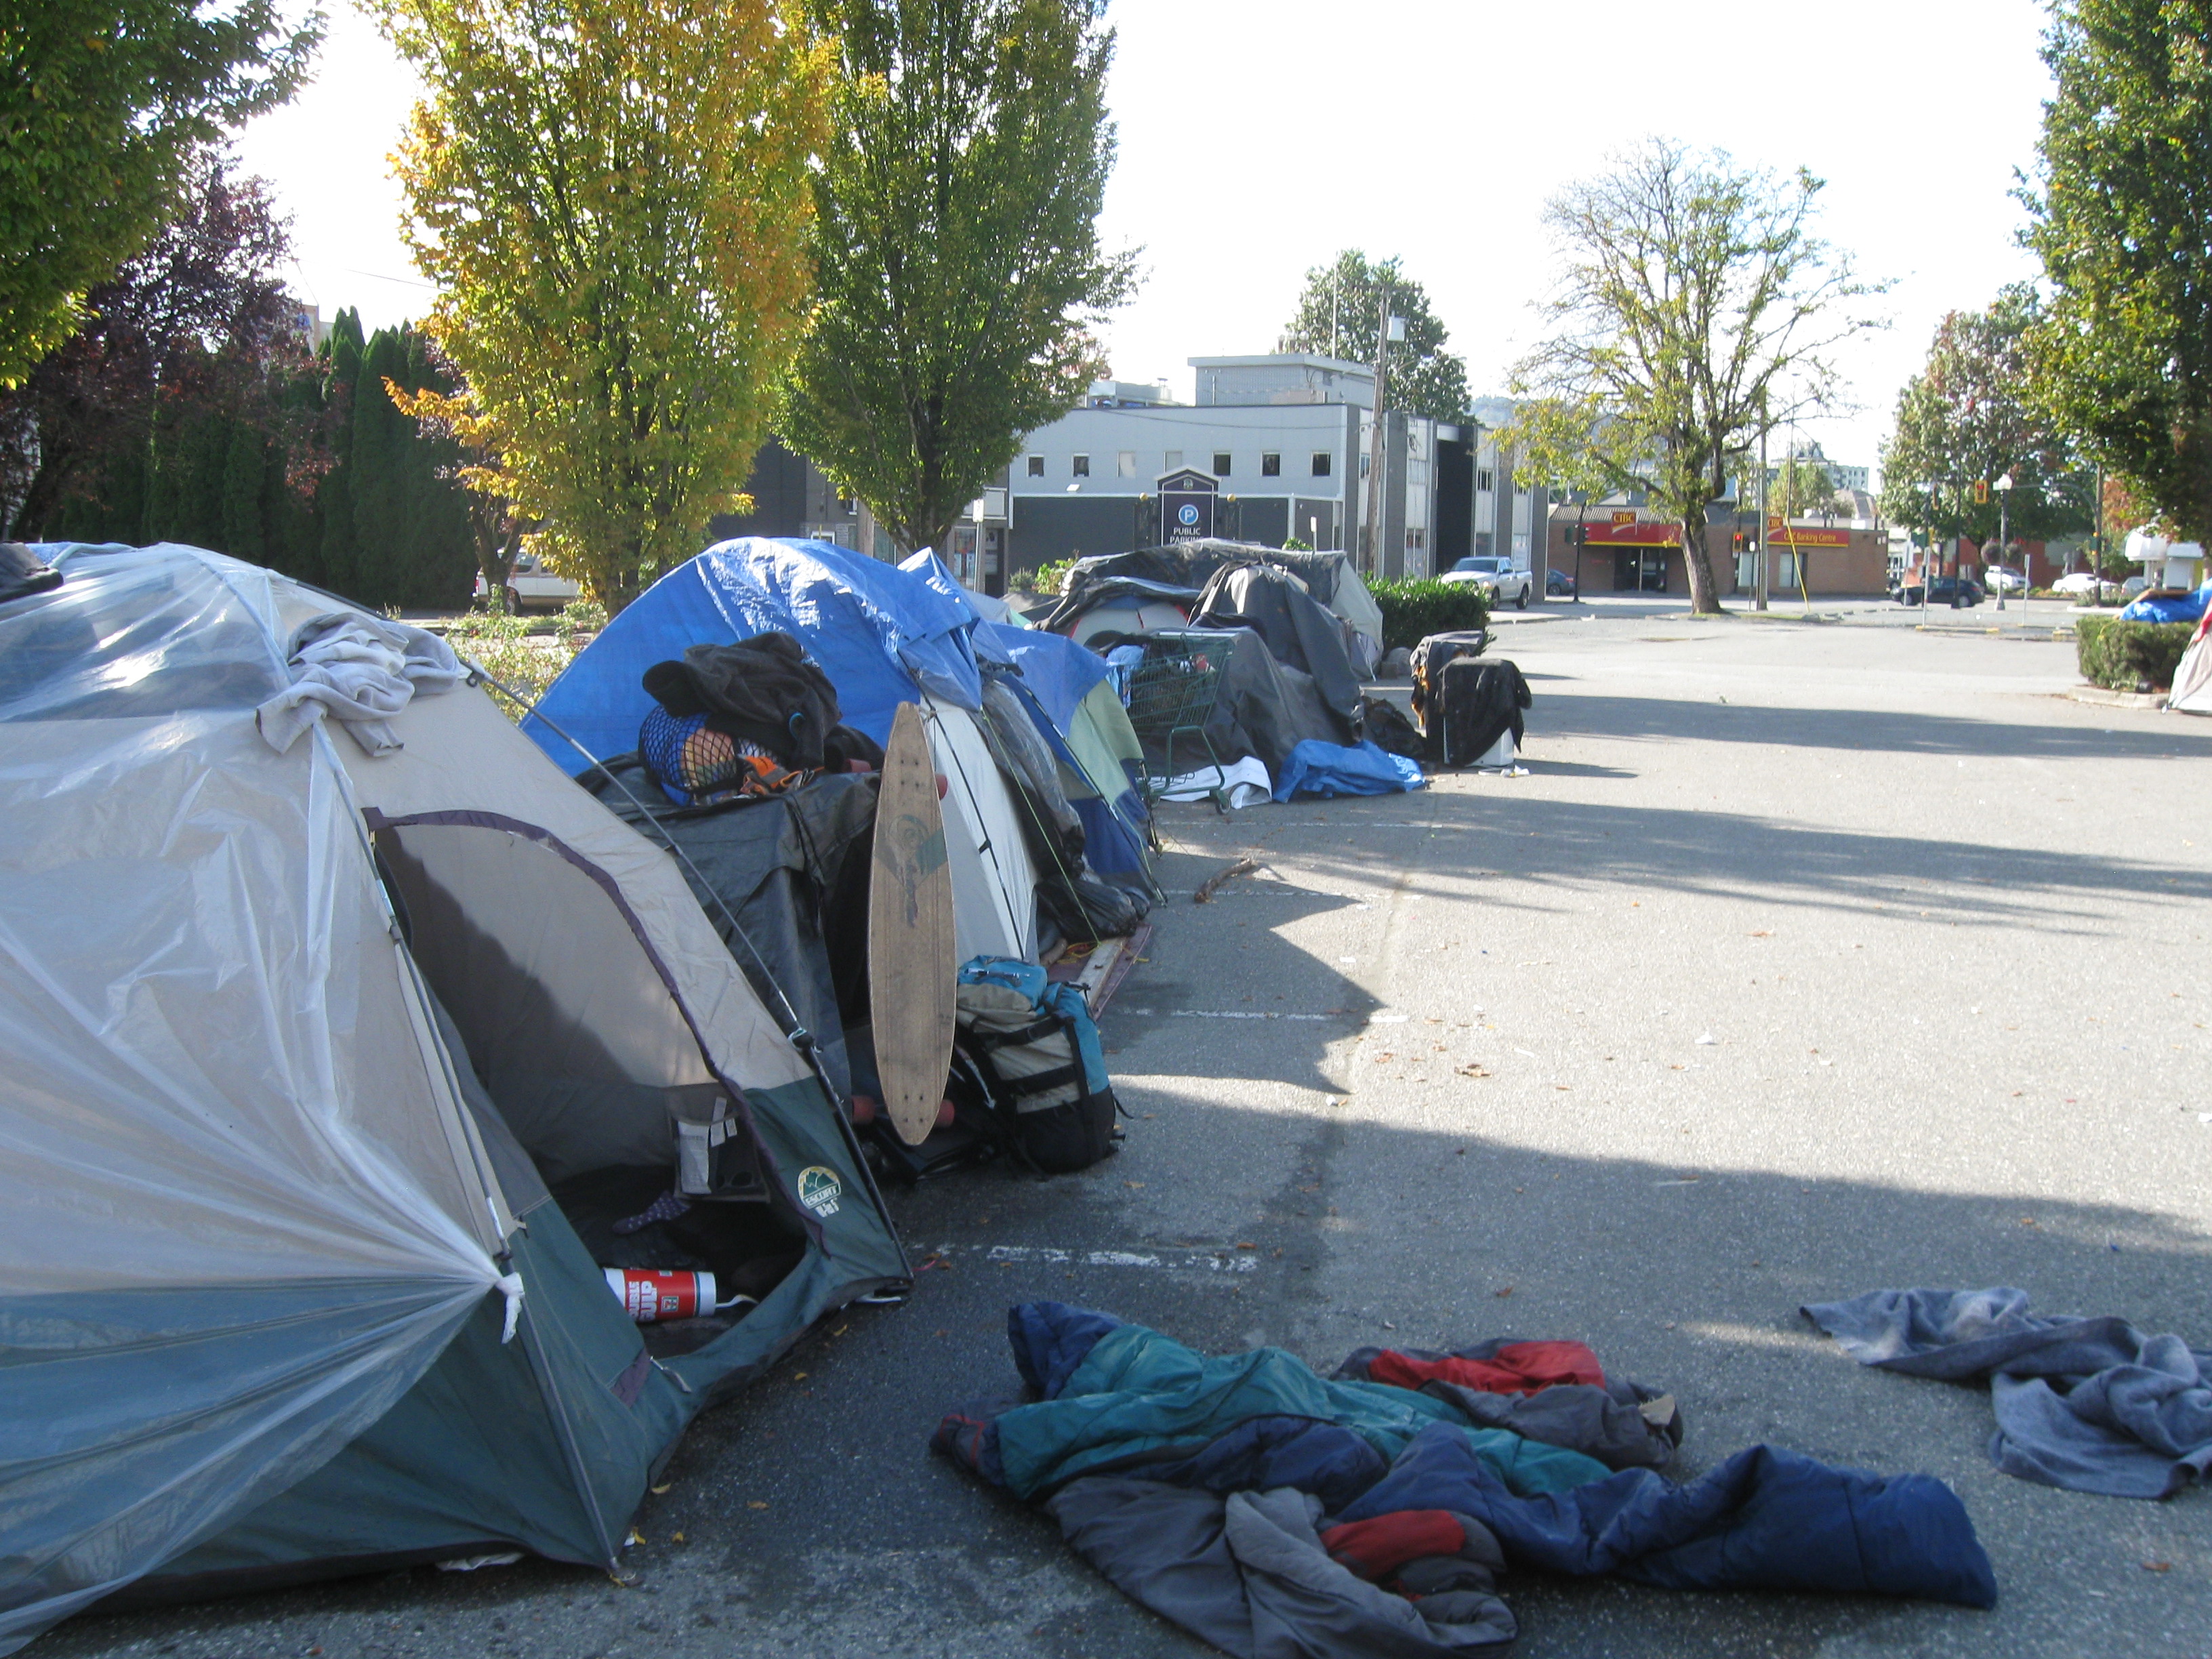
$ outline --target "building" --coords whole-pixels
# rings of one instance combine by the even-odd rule
[[[1638,592],[1686,595],[1690,590],[1680,526],[1638,497],[1619,496],[1600,503],[1564,503],[1550,510],[1550,564],[1574,576],[1578,595]],[[1887,592],[1893,574],[1889,532],[1877,521],[1784,520],[1770,519],[1764,538],[1770,595],[1798,592],[1802,570],[1806,592],[1829,597],[1875,596]],[[1721,595],[1751,592],[1758,578],[1759,551],[1755,517],[1717,516],[1706,526],[1706,551]]]
[[[1540,493],[1518,489],[1480,422],[1462,424],[1388,410],[1382,418],[1379,537],[1370,538],[1367,510],[1376,428],[1372,367],[1310,353],[1194,358],[1195,402],[1179,405],[1158,385],[1097,382],[1081,407],[1028,435],[1007,479],[1007,562],[1013,572],[1067,558],[1120,552],[1202,532],[1273,546],[1295,538],[1322,550],[1357,550],[1363,568],[1386,578],[1431,575],[1477,550],[1512,553],[1522,564],[1540,549],[1531,529],[1541,520]]]

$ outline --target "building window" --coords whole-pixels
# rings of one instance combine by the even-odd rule
[[[1363,479],[1368,477],[1370,470],[1370,456],[1363,453],[1359,458],[1358,475]]]
[[[1090,476],[1090,459],[1088,455],[1078,453],[1072,458],[1072,477],[1086,477]]]
[[[1476,480],[1476,489],[1481,491],[1491,491],[1493,486],[1492,471],[1486,469],[1481,469],[1477,471]]]
[[[1116,471],[1118,477],[1134,478],[1137,473],[1136,455],[1134,452],[1117,452]]]
[[[1408,527],[1406,532],[1406,544],[1408,550],[1420,550],[1425,547],[1425,529]]]
[[[1172,471],[1182,467],[1184,464],[1184,453],[1177,450],[1169,450],[1164,453],[1164,471]]]
[[[1262,453],[1261,468],[1261,476],[1270,477],[1280,476],[1280,454],[1276,453]]]
[[[1332,455],[1329,451],[1312,452],[1311,459],[1311,476],[1317,477],[1331,477],[1332,472]]]
[[[1042,455],[1033,454],[1027,457],[1027,476],[1033,477],[1042,477],[1045,474],[1045,459]]]
[[[1231,475],[1231,456],[1229,453],[1217,452],[1212,455],[1213,472],[1217,477],[1226,477]]]

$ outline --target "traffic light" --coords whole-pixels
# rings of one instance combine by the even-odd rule
[[[1990,488],[1989,482],[1985,479],[1978,479],[1975,483],[1975,503],[1978,506],[1984,506],[1988,504]]]

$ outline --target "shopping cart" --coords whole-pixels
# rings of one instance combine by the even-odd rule
[[[1224,816],[1231,809],[1227,776],[1206,732],[1219,692],[1222,669],[1236,646],[1235,637],[1218,631],[1151,631],[1127,642],[1142,645],[1146,654],[1132,672],[1127,705],[1131,724],[1145,750],[1140,789],[1147,806],[1157,801],[1177,775],[1176,757],[1179,742],[1187,753],[1194,741],[1204,759],[1190,775],[1200,776],[1210,767],[1214,779],[1206,794]],[[1156,750],[1160,770],[1153,770]]]

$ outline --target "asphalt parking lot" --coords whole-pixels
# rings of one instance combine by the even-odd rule
[[[1323,1367],[1368,1340],[1443,1348],[1501,1334],[1587,1340],[1608,1366],[1675,1394],[1689,1425],[1678,1474],[1762,1441],[1864,1468],[1934,1473],[1960,1493],[1996,1565],[2002,1599],[1992,1613],[1859,1598],[1683,1595],[1607,1583],[1509,1579],[1526,1656],[2133,1656],[2203,1659],[2212,1644],[2212,1492],[2145,1504],[2027,1486],[1990,1468],[1984,1395],[1861,1370],[1797,1316],[1798,1304],[1883,1286],[2019,1285],[2044,1312],[2110,1313],[2212,1346],[2212,721],[2077,704],[2058,606],[1968,612],[1972,627],[1929,633],[1899,606],[1815,605],[1826,622],[1687,619],[1679,605],[1597,602],[1500,631],[1534,689],[1524,777],[1449,775],[1415,795],[1245,811],[1170,808],[1156,938],[1103,1023],[1131,1124],[1122,1153],[1087,1174],[1044,1183],[986,1171],[897,1195],[893,1208],[921,1275],[907,1306],[850,1310],[751,1393],[702,1420],[638,1520],[630,1583],[539,1562],[459,1576],[427,1570],[191,1607],[80,1619],[33,1644],[38,1656],[699,1655],[1145,1656],[1209,1652],[1121,1597],[1065,1550],[1050,1522],[981,1490],[927,1449],[943,1410],[1015,1384],[1002,1328],[1010,1302],[1048,1297],[1110,1309],[1207,1350],[1279,1343]],[[1190,890],[1240,854],[1261,865],[1199,908]]]

